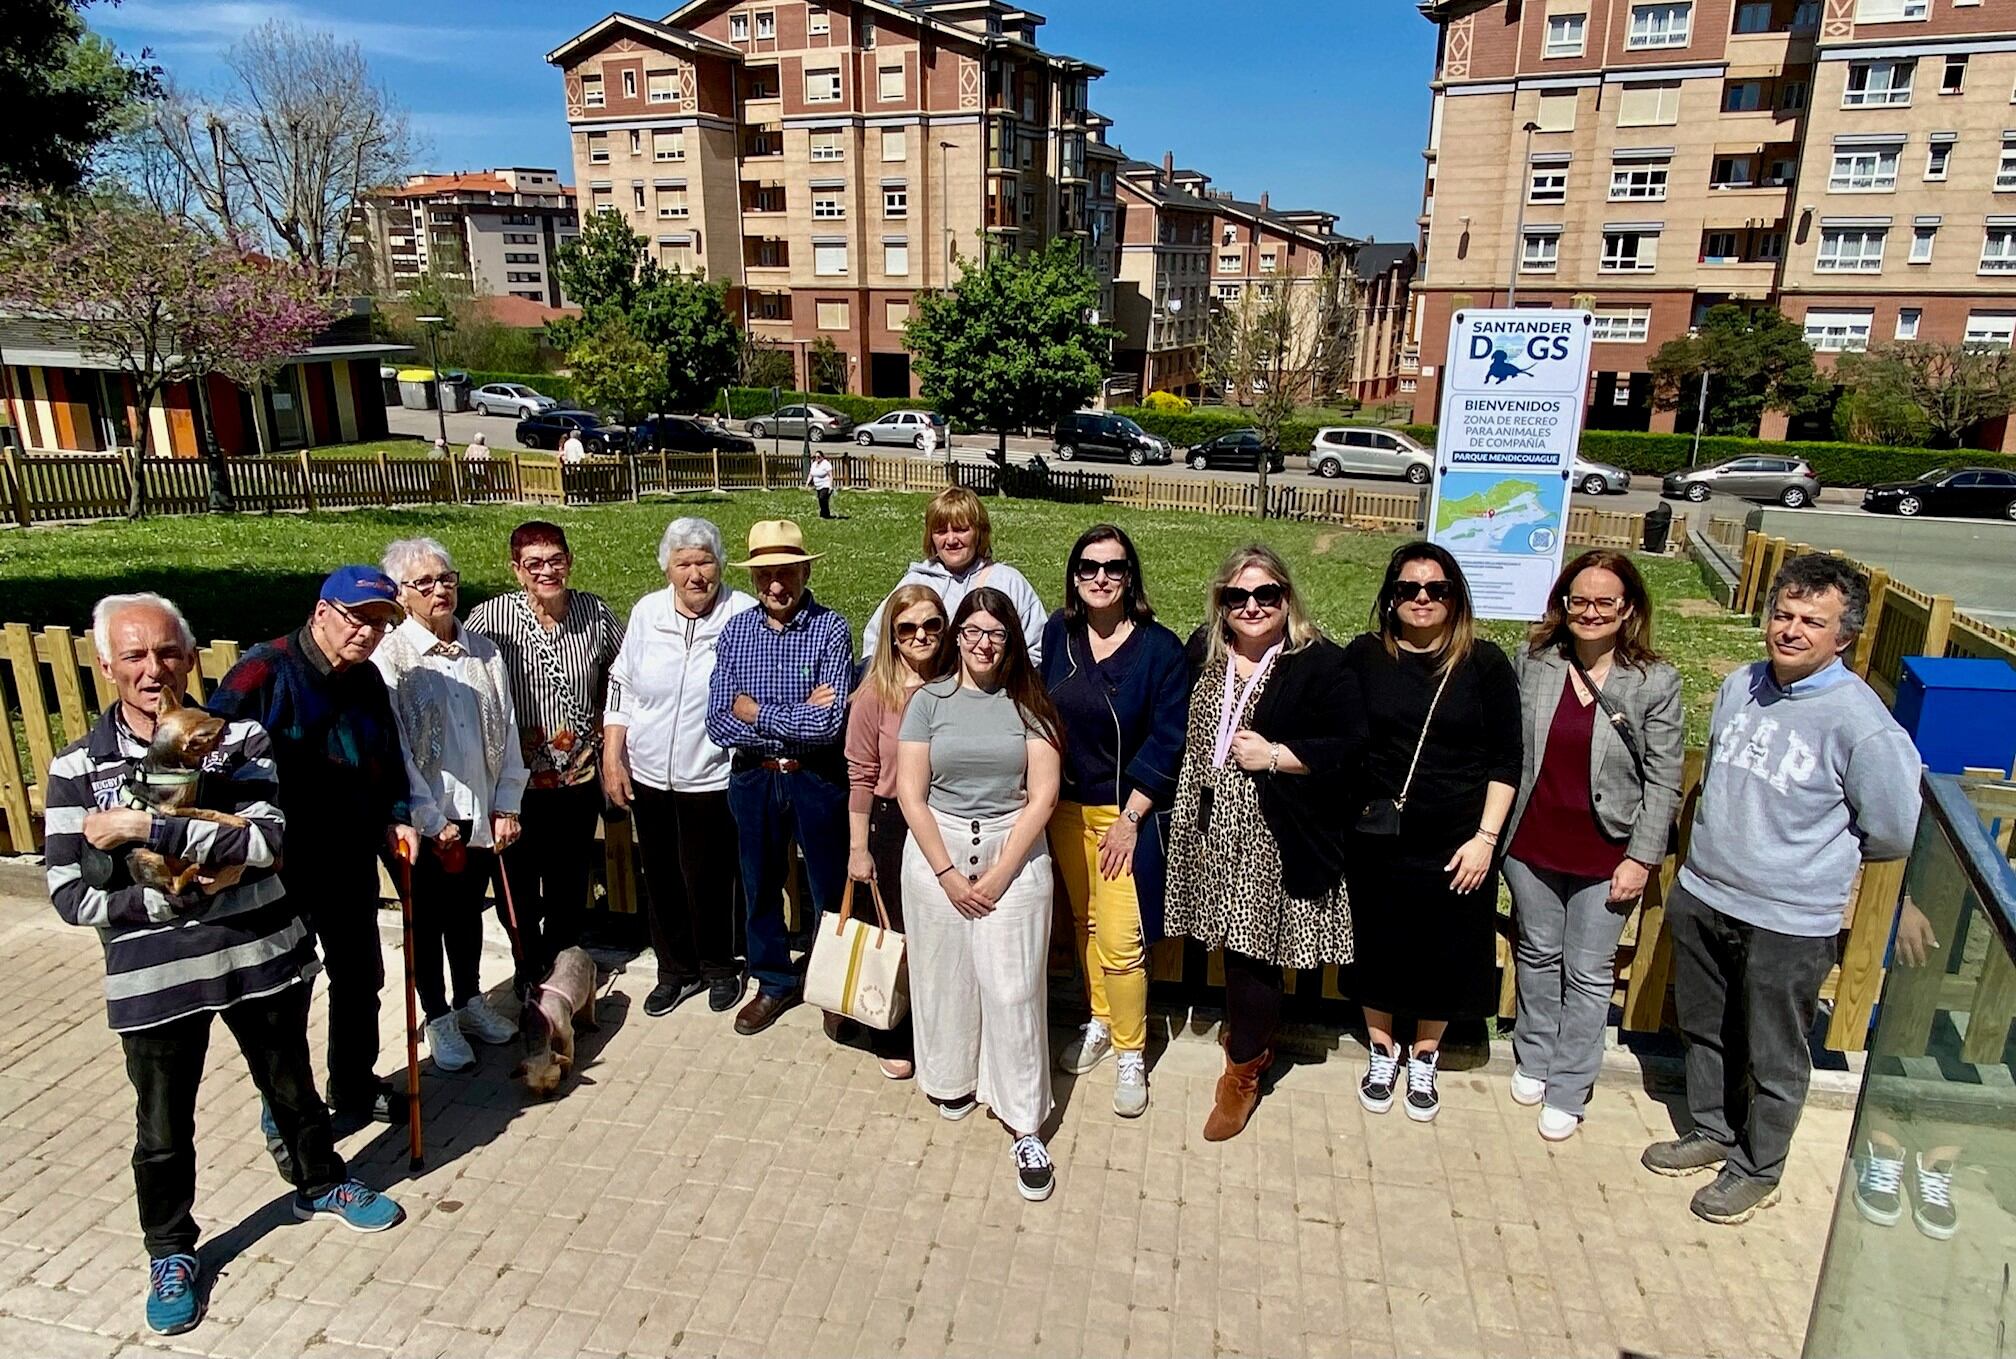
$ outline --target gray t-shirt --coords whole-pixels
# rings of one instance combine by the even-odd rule
[[[909,702],[898,734],[901,742],[929,742],[931,779],[928,801],[933,810],[959,818],[989,819],[1018,811],[1026,801],[1027,742],[1032,732],[1012,699],[1003,690],[990,693],[961,685],[950,689],[957,681],[938,681],[918,689]]]

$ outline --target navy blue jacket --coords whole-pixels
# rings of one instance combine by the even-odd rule
[[[1184,750],[1193,674],[1181,640],[1168,627],[1153,622],[1137,626],[1136,650],[1122,685],[1108,697],[1120,735],[1120,776],[1112,795],[1094,805],[1124,805],[1136,788],[1151,797],[1155,809],[1143,819],[1134,854],[1133,871],[1146,945],[1163,937],[1168,810],[1173,800]],[[1053,693],[1091,663],[1085,629],[1067,627],[1061,610],[1054,612],[1044,627],[1041,672],[1046,685]],[[1068,728],[1064,734],[1067,743],[1075,736]]]

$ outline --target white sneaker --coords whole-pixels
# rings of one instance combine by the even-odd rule
[[[1515,1067],[1510,1084],[1511,1096],[1516,1103],[1523,1106],[1537,1106],[1545,1096],[1546,1081],[1528,1076]]]
[[[487,1044],[500,1045],[511,1041],[516,1034],[516,1027],[493,1010],[482,995],[478,995],[470,1000],[456,1015],[460,1029]]]
[[[1573,1136],[1579,1127],[1581,1120],[1578,1116],[1547,1106],[1542,1108],[1538,1118],[1538,1131],[1543,1139],[1555,1142],[1564,1141]]]
[[[1119,1051],[1117,1055],[1117,1078],[1113,1104],[1114,1112],[1121,1117],[1132,1118],[1140,1116],[1147,1107],[1149,1096],[1145,1065],[1145,1053],[1141,1051]]]
[[[1072,1074],[1083,1074],[1097,1067],[1112,1050],[1110,1031],[1104,1022],[1094,1019],[1083,1026],[1079,1036],[1066,1045],[1059,1059],[1059,1070]]]
[[[448,1073],[466,1071],[477,1063],[473,1050],[461,1031],[457,1015],[452,1012],[427,1022],[426,1027],[428,1049],[438,1071]]]

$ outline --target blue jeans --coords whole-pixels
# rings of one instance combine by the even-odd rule
[[[764,995],[796,992],[802,981],[791,961],[783,911],[789,842],[794,838],[803,854],[812,903],[818,911],[838,911],[846,879],[848,851],[847,790],[843,766],[835,760],[835,776],[804,769],[789,773],[754,767],[734,772],[728,790],[729,808],[735,822],[746,905],[746,953],[749,971]]]

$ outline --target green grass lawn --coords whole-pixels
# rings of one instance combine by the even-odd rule
[[[509,530],[534,513],[525,506],[498,506],[295,515],[186,517],[0,532],[0,622],[86,627],[94,600],[113,591],[155,589],[178,601],[201,639],[252,643],[285,632],[305,617],[323,574],[340,563],[376,560],[388,540],[429,535],[448,545],[465,577],[464,608],[513,586],[506,548]],[[1285,554],[1322,625],[1341,640],[1361,631],[1385,558],[1402,539],[1313,524],[999,500],[991,502],[997,557],[1022,569],[1050,606],[1061,601],[1063,562],[1078,532],[1104,515],[1126,528],[1140,547],[1150,593],[1165,621],[1185,635],[1203,618],[1205,585],[1228,550],[1258,538]],[[551,516],[566,528],[577,559],[575,586],[602,594],[622,614],[643,594],[662,585],[655,548],[665,523],[678,514],[705,515],[719,525],[734,560],[753,520],[796,516],[821,560],[812,582],[818,597],[847,616],[855,631],[921,549],[923,495],[843,493],[835,503],[845,519],[821,524],[809,492],[690,497],[628,506],[557,510]],[[1699,741],[1718,678],[1760,651],[1756,631],[1707,599],[1690,562],[1644,560],[1658,606],[1657,641],[1686,677],[1690,738]],[[1508,648],[1524,633],[1518,624],[1491,623],[1487,633]],[[746,585],[746,574],[730,569],[729,580]]]

